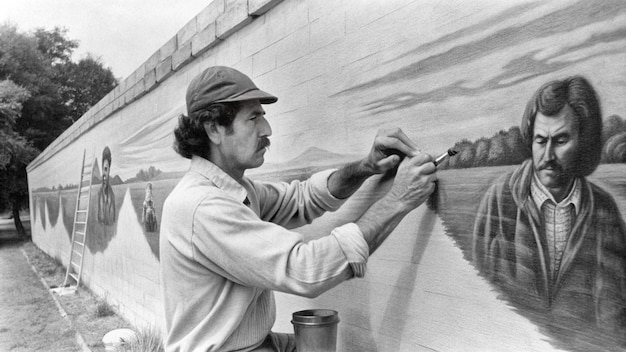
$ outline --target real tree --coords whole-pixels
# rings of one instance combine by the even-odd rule
[[[90,55],[76,62],[72,61],[72,53],[79,46],[78,42],[67,37],[67,30],[57,27],[51,30],[38,28],[31,32],[21,32],[14,24],[2,24],[0,28],[0,80],[2,84],[0,94],[0,130],[2,134],[0,145],[0,210],[5,211],[9,209],[14,213],[28,206],[28,195],[25,166],[92,106],[117,85],[117,81],[109,68],[105,68],[100,60]],[[24,233],[18,218],[14,215],[18,232]]]

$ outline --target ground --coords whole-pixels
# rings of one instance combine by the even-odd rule
[[[16,239],[12,220],[1,215],[0,220],[0,262],[2,266],[0,273],[0,293],[3,303],[0,307],[0,350],[13,352],[30,351],[54,351],[65,352],[82,351],[75,336],[81,336],[86,346],[93,352],[105,352],[105,347],[101,340],[107,332],[120,328],[131,328],[130,324],[115,313],[114,309],[96,297],[84,287],[79,287],[75,294],[50,296],[49,288],[61,285],[66,271],[61,265],[34,245],[29,239]],[[55,299],[60,303],[60,309],[56,306]],[[37,275],[33,275],[34,268]],[[64,314],[68,318],[61,318]],[[23,260],[26,255],[27,262]]]

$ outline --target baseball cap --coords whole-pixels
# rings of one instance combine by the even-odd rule
[[[255,99],[259,99],[261,104],[270,104],[276,102],[279,98],[259,89],[248,76],[233,68],[222,66],[215,66],[208,68],[192,80],[187,90],[186,97],[187,110],[188,114],[192,114],[204,108],[213,103],[234,102]]]

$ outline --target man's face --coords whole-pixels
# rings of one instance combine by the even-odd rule
[[[557,115],[548,117],[538,113],[535,120],[532,147],[533,166],[538,177],[541,183],[553,193],[558,192],[569,186],[575,174],[575,160],[579,143],[578,126],[578,120],[573,111],[568,105],[565,105]]]
[[[240,102],[240,109],[235,118],[232,125],[232,129],[228,131],[224,128],[220,128],[222,136],[222,143],[219,148],[221,152],[223,161],[225,162],[228,169],[242,172],[248,169],[259,167],[263,164],[266,150],[270,143],[268,138],[272,132],[271,128],[265,117],[265,113],[258,99]]]
[[[108,160],[104,160],[103,162],[102,169],[102,179],[103,183],[108,183],[110,168],[109,162]]]

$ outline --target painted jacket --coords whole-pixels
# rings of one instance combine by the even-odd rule
[[[98,209],[97,218],[98,222],[107,225],[111,225],[115,223],[116,219],[116,215],[115,196],[113,192],[112,187],[108,184],[102,186],[99,192],[98,197]]]
[[[479,207],[473,233],[473,262],[482,274],[497,286],[513,304],[541,321],[543,326],[550,326],[551,330],[564,328],[565,334],[573,334],[591,328],[590,333],[608,344],[623,344],[626,339],[626,227],[616,204],[612,197],[602,189],[582,178],[581,208],[577,216],[564,251],[561,266],[558,273],[553,277],[549,268],[548,251],[542,214],[530,197],[530,184],[534,173],[531,160],[527,160],[516,170],[503,176],[488,189]]]

